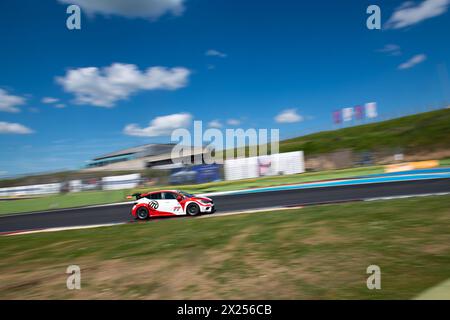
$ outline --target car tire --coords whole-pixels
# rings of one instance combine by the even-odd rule
[[[195,216],[199,214],[200,212],[200,208],[197,204],[193,203],[189,205],[186,210],[187,214],[191,216]]]
[[[149,215],[149,213],[148,209],[144,207],[141,207],[137,209],[136,214],[136,218],[139,220],[144,220],[148,219]]]

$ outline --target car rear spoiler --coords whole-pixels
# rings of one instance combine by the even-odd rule
[[[141,193],[134,193],[136,194],[129,195],[125,198],[129,199],[133,199],[133,197],[137,200],[141,199],[142,197]]]

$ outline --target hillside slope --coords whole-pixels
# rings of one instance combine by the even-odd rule
[[[280,144],[280,151],[283,152],[302,150],[309,155],[329,152],[341,149],[352,149],[356,151],[373,150],[379,150],[385,148],[401,148],[406,152],[415,152],[434,151],[444,149],[450,149],[450,108],[408,116],[386,121],[357,126],[330,131],[325,131],[283,141]]]

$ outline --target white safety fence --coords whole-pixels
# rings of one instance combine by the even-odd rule
[[[51,184],[44,184],[36,185],[22,186],[14,187],[0,188],[0,197],[23,196],[37,195],[54,194],[59,193],[61,189],[61,183],[53,183]]]
[[[264,176],[283,175],[296,174],[305,172],[304,155],[303,151],[298,151],[294,152],[282,153],[264,156],[234,159],[226,160],[224,164],[225,180],[236,180],[254,178]]]
[[[0,197],[15,197],[41,195],[54,194],[66,191],[74,192],[78,192],[86,190],[90,190],[93,188],[87,188],[91,185],[85,183],[81,180],[72,180],[67,183],[57,183],[33,185],[0,188]],[[113,190],[128,189],[137,187],[141,181],[141,174],[131,174],[127,175],[106,177],[102,178],[101,184],[102,190]]]
[[[83,190],[83,184],[82,180],[73,180],[69,181],[69,191],[72,192],[79,192]]]

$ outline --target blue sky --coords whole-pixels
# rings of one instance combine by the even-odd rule
[[[176,126],[190,126],[193,120],[201,120],[214,126],[252,128],[280,128],[281,139],[332,128],[332,110],[377,101],[381,118],[421,111],[449,103],[448,70],[450,60],[448,0],[424,0],[413,3],[401,1],[332,1],[238,0],[131,0],[126,8],[119,1],[91,0],[5,0],[0,3],[0,177],[26,173],[79,168],[92,157],[121,148],[152,142],[169,142],[168,132]],[[381,7],[382,30],[369,30],[366,26],[366,9],[372,3]],[[81,5],[81,30],[67,30],[66,25],[68,3]]]

